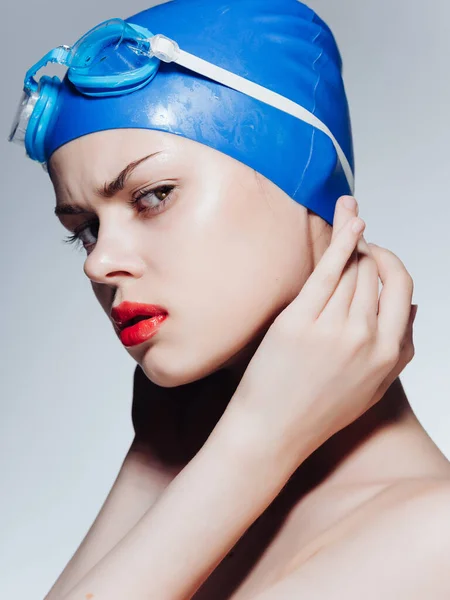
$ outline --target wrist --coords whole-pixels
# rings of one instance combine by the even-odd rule
[[[263,496],[267,501],[267,505],[271,502],[304,460],[318,447],[314,442],[311,435],[304,432],[299,432],[294,436],[281,433],[275,425],[267,422],[261,414],[256,414],[234,396],[219,422],[214,429],[203,448],[217,456],[219,464],[227,464],[236,477],[238,473],[251,485],[258,490],[263,502]]]
[[[258,404],[253,401],[249,404],[242,393],[237,391],[233,397],[219,422],[216,426],[207,442],[215,446],[220,454],[227,457],[252,476],[257,474],[260,468],[273,483],[274,487],[283,486],[297,469],[326,439],[321,439],[318,434],[317,425],[310,421],[306,413],[300,422],[297,416],[297,423],[295,428],[284,415],[279,418],[274,414],[268,419],[265,413],[254,408]]]

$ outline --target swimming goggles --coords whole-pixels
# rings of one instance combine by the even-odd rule
[[[117,18],[104,21],[90,30],[71,47],[64,45],[54,48],[29,69],[25,75],[23,92],[18,110],[12,125],[9,141],[24,145],[28,156],[42,163],[46,169],[44,145],[46,135],[56,107],[61,82],[58,77],[42,76],[37,83],[34,78],[38,71],[49,63],[57,63],[68,68],[67,77],[81,94],[96,97],[128,94],[148,84],[156,75],[161,61],[168,63],[173,62],[190,70],[263,102],[305,122],[325,133],[333,143],[352,193],[354,189],[354,177],[350,164],[335,137],[326,125],[307,109],[283,96],[258,84],[182,50],[176,42],[161,34],[155,35],[146,28]]]

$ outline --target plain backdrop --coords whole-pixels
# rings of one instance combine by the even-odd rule
[[[54,198],[50,180],[37,163],[25,158],[24,150],[6,141],[22,88],[25,71],[50,49],[62,43],[71,44],[97,23],[114,16],[125,18],[151,5],[141,0],[79,0],[75,1],[8,2],[2,5],[1,138],[1,263],[0,486],[0,598],[11,600],[42,600],[87,532],[113,483],[132,438],[130,411],[134,363],[117,339],[82,270],[83,253],[61,242],[66,233],[53,215]],[[450,3],[446,0],[310,0],[309,4],[332,28],[344,59],[344,76],[352,115],[356,160],[356,194],[367,226],[365,238],[393,250],[403,261],[415,280],[414,300],[419,306],[415,329],[416,356],[401,377],[414,411],[442,451],[450,458],[449,295],[450,238],[448,228],[450,213],[449,195],[450,71]]]

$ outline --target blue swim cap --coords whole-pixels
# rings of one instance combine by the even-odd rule
[[[342,194],[353,194],[329,136],[307,123],[241,92],[211,80],[174,63],[161,63],[155,77],[142,88],[127,94],[105,97],[90,97],[79,92],[66,75],[62,83],[58,99],[58,110],[45,141],[46,159],[60,146],[83,135],[99,131],[120,128],[144,128],[176,134],[204,144],[224,153],[257,171],[277,185],[291,197],[332,224],[336,201]],[[349,110],[341,74],[342,64],[340,53],[329,27],[307,6],[296,0],[174,0],[133,15],[125,20],[174,40],[184,50],[278,93],[312,112],[332,131],[354,172],[354,161]]]

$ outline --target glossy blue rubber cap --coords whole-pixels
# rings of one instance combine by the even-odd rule
[[[79,92],[65,76],[60,89],[57,109],[45,140],[45,154],[47,161],[56,149],[78,137],[98,131],[119,128],[144,128],[176,134],[204,144],[224,153],[254,169],[277,185],[291,197],[332,224],[336,201],[341,195],[352,193],[332,142],[327,135],[308,124],[271,106],[172,63],[161,63],[155,77],[141,89],[125,95],[109,97],[88,97]],[[175,40],[182,49],[270,89],[305,107],[327,125],[341,146],[354,172],[354,160],[349,110],[343,82],[341,56],[331,31],[315,12],[297,0],[172,0],[134,15],[126,20]]]

